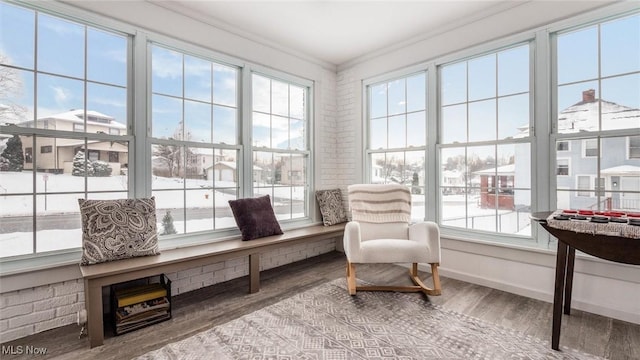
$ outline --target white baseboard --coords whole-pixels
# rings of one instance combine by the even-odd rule
[[[493,279],[488,279],[475,275],[445,268],[439,266],[439,272],[442,276],[471,283],[535,299],[551,303],[553,302],[553,294]],[[620,320],[637,324],[640,324],[640,314],[622,311],[583,301],[572,299],[571,307],[575,309]],[[426,266],[420,266],[420,270],[430,272],[430,267]],[[443,288],[444,293],[447,288]]]

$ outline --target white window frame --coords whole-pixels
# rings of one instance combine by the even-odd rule
[[[131,73],[133,60],[131,53],[135,30],[131,27],[124,24],[65,4],[44,2],[28,3],[8,1],[9,5],[16,6],[87,27],[120,35],[127,38],[126,49],[127,53],[127,72]],[[0,125],[0,133],[7,134],[15,134],[29,139],[30,143],[22,146],[33,147],[33,165],[37,166],[37,158],[41,151],[43,146],[51,147],[51,151],[44,154],[54,154],[56,150],[54,145],[38,145],[39,139],[71,139],[89,141],[93,140],[127,142],[130,155],[135,146],[134,137],[131,133],[117,136],[98,133],[77,132],[72,129],[66,130],[59,130],[54,121],[46,119],[42,123],[42,128],[37,125],[39,121],[36,108],[32,126],[21,127]],[[33,231],[33,253],[0,258],[2,272],[19,272],[36,268],[45,268],[60,264],[77,263],[81,253],[81,248],[68,248],[52,251],[36,252],[37,233]],[[132,110],[133,106],[131,101],[132,83],[128,77],[125,85],[127,93],[127,105],[126,124],[127,128],[132,129]],[[128,176],[126,192],[130,198],[133,193],[133,178]],[[85,187],[82,191],[78,191],[78,197],[85,197],[97,193]],[[84,77],[75,79],[81,81],[85,84],[93,81],[87,78],[85,73]],[[27,71],[48,74],[37,68],[31,69],[23,69]],[[101,191],[102,194],[115,193],[122,193],[122,190],[114,191]],[[40,181],[41,177],[34,174],[34,181]],[[41,193],[35,190],[32,195],[36,196]],[[132,167],[135,161],[129,160]],[[37,103],[37,96],[33,99]]]
[[[565,157],[559,157],[561,158],[557,158],[555,175],[558,176],[568,177],[571,176],[571,158]],[[566,161],[567,174],[559,174],[558,171],[560,168],[560,161],[564,162]]]
[[[467,148],[480,145],[498,146],[505,145],[514,145],[524,143],[530,144],[530,163],[535,165],[536,159],[534,148],[536,143],[535,120],[535,112],[547,102],[540,99],[537,90],[535,79],[538,73],[536,69],[539,65],[536,60],[536,56],[541,56],[545,54],[536,43],[545,42],[546,34],[541,32],[526,33],[507,38],[488,45],[482,45],[464,52],[458,56],[452,55],[437,61],[438,71],[438,82],[441,83],[441,66],[458,63],[491,54],[495,54],[510,48],[515,48],[529,44],[529,121],[528,137],[516,139],[499,139],[487,141],[471,142],[465,142],[446,144],[441,143],[442,129],[440,125],[442,104],[438,101],[436,108],[438,113],[437,118],[439,131],[437,149],[439,155],[441,149],[463,147]],[[453,228],[442,224],[442,202],[437,199],[439,215],[438,221],[444,232],[467,237],[471,234],[475,238],[486,240],[520,244],[531,246],[536,235],[534,230],[530,236],[504,233],[499,231],[499,219],[496,215],[496,231],[475,230],[470,228]],[[528,189],[515,188],[514,191],[523,190],[531,192],[531,207],[536,207],[535,188],[536,181],[533,177],[537,174],[544,174],[544,172],[537,172],[532,169],[530,183],[532,188]],[[468,100],[463,103],[468,104],[477,100],[470,101]],[[443,160],[438,156],[438,164]],[[442,170],[439,165],[437,171]],[[497,95],[496,99],[502,97]],[[469,217],[465,215],[468,222]],[[438,88],[438,93],[442,90]],[[435,192],[439,194],[440,190]]]
[[[247,178],[244,183],[244,193],[250,196],[258,196],[253,187],[253,179],[254,175],[253,164],[254,152],[259,151],[271,152],[275,154],[290,154],[304,157],[306,177],[304,183],[304,195],[305,203],[303,209],[305,215],[298,218],[280,219],[281,224],[286,228],[303,226],[312,223],[316,213],[312,209],[312,205],[315,205],[312,194],[314,175],[313,147],[314,111],[315,98],[314,91],[314,81],[254,64],[250,64],[244,70],[242,84],[244,99],[243,106],[242,141],[244,145],[244,151],[243,158],[247,160],[243,164],[243,171]],[[305,88],[305,94],[308,102],[304,115],[306,119],[304,142],[306,144],[305,149],[279,149],[264,147],[255,147],[251,141],[253,128],[253,113],[252,92],[253,74],[279,81],[292,85]]]
[[[584,139],[581,141],[582,149],[582,158],[595,158],[601,156],[601,151],[598,150],[600,150],[598,138],[590,138],[588,139]],[[599,154],[595,155],[591,155],[587,154],[588,151],[592,151],[594,150]],[[589,147],[589,144],[594,141],[595,141],[595,148],[591,147]]]
[[[556,151],[559,152],[570,152],[571,150],[571,141],[565,140],[560,141],[556,142]],[[567,145],[567,149],[563,150],[560,150],[558,145],[562,143]]]
[[[576,194],[577,197],[588,198],[594,198],[594,189],[593,185],[595,177],[589,174],[585,174],[581,175],[575,175],[575,188],[577,189]],[[583,179],[586,178],[588,183],[586,188],[580,188],[580,179]]]
[[[431,120],[432,107],[430,103],[431,94],[435,95],[432,88],[433,74],[436,68],[434,62],[417,64],[400,70],[367,79],[363,81],[362,92],[362,106],[364,126],[364,133],[362,141],[364,149],[363,151],[364,167],[364,181],[368,183],[374,174],[374,167],[370,160],[374,154],[401,153],[420,151],[424,152],[425,165],[423,177],[424,179],[424,190],[422,194],[425,198],[425,205],[433,198],[434,200],[436,195],[428,191],[430,184],[433,184],[435,180],[435,175],[428,171],[430,161],[435,161],[435,155],[427,149],[435,147],[435,137],[430,135],[429,129],[435,127]],[[383,83],[391,82],[395,80],[408,78],[423,73],[424,73],[426,83],[425,86],[425,146],[413,146],[393,148],[372,149],[370,145],[371,134],[370,117],[369,111],[370,107],[369,89],[374,86]],[[426,219],[435,219],[436,213],[430,206],[425,206],[424,213]],[[408,114],[405,108],[405,112],[393,115]],[[405,99],[407,95],[405,91]]]
[[[634,159],[640,159],[640,135],[632,135],[627,137],[627,160]],[[637,146],[632,147],[632,137],[637,139],[636,142],[637,142]],[[634,149],[637,154],[636,156],[632,156],[632,149]]]
[[[127,90],[128,111],[127,116],[127,133],[123,135],[103,134],[91,134],[75,132],[70,129],[66,131],[56,131],[49,122],[47,128],[38,128],[35,124],[29,128],[20,128],[0,125],[0,134],[24,134],[51,137],[61,136],[65,138],[79,139],[88,138],[103,141],[128,141],[128,178],[127,195],[132,198],[147,197],[151,195],[151,160],[149,155],[150,141],[150,120],[151,110],[148,106],[147,90],[150,84],[150,61],[147,57],[147,42],[153,41],[224,64],[238,67],[240,72],[237,91],[237,110],[240,120],[238,130],[238,143],[227,147],[238,149],[238,175],[241,180],[238,197],[252,197],[252,163],[243,159],[250,159],[252,149],[250,140],[251,120],[250,114],[251,98],[249,74],[254,70],[269,76],[308,86],[306,149],[307,164],[306,168],[308,180],[305,189],[305,218],[281,221],[283,229],[307,226],[317,221],[318,216],[312,192],[314,188],[314,160],[313,151],[315,102],[314,81],[262,66],[208,49],[130,25],[65,4],[56,2],[44,3],[16,3],[16,5],[56,16],[86,25],[122,34],[129,37],[127,48],[128,58],[132,62],[128,65]],[[0,258],[3,272],[20,272],[35,268],[47,268],[55,265],[77,263],[81,253],[79,248],[62,250],[52,253],[47,252],[21,256]],[[159,241],[161,250],[198,243],[222,240],[231,236],[239,236],[238,228],[231,228],[220,232],[205,232],[200,234],[170,237]],[[34,141],[31,146],[34,153],[40,150]]]

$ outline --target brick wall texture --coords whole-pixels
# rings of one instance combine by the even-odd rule
[[[84,309],[84,286],[82,278],[48,285],[8,292],[0,294],[0,344],[54,328],[77,323],[77,312]],[[172,281],[172,295],[176,295],[237,278],[248,275],[248,257],[241,257],[181,271],[166,274]],[[335,250],[335,239],[329,239],[315,242],[293,245],[262,254],[260,258],[260,270],[265,270],[288,264]]]

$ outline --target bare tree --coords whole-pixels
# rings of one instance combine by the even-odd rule
[[[9,58],[4,54],[0,53],[0,99],[4,99],[0,103],[0,123],[18,123],[24,121],[27,108],[10,100],[23,92],[23,84],[17,70],[4,64],[9,64]]]

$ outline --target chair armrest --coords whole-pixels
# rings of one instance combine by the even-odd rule
[[[436,223],[430,221],[426,221],[410,225],[409,230],[409,239],[423,243],[429,248],[429,259],[428,263],[440,263],[441,256],[440,235],[439,228]]]
[[[348,260],[352,262],[356,262],[360,259],[361,236],[360,224],[354,221],[350,221],[345,227],[343,241],[344,250]]]

